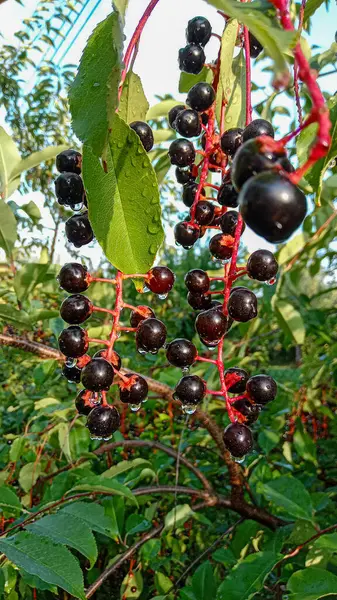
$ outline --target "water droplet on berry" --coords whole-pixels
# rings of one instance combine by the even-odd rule
[[[168,293],[164,294],[158,294],[158,298],[161,300],[165,300],[168,296]]]
[[[76,360],[75,358],[70,358],[70,357],[66,359],[65,364],[67,367],[71,367],[70,368],[75,366],[77,361]]]
[[[197,407],[196,405],[192,405],[188,404],[190,405],[182,405],[181,407],[184,414],[191,415],[195,413],[197,409]]]
[[[74,205],[73,204],[72,209],[75,213],[76,212],[80,211],[83,207],[83,203],[79,203]]]
[[[227,259],[225,260],[221,260],[220,262],[222,266],[223,264],[223,266],[229,263],[231,259]]]
[[[145,355],[146,354],[146,350],[145,350],[142,348],[137,348],[138,353],[142,355]]]
[[[271,286],[275,284],[276,282],[276,278],[274,277],[264,283],[267,284],[265,285]]]
[[[189,365],[181,368],[182,373],[187,374],[185,373],[189,373],[190,369]]]
[[[143,293],[146,293],[150,291],[148,287],[145,285],[143,287]]]
[[[237,463],[240,464],[242,464],[244,462],[245,458],[245,456],[240,458],[239,457],[235,457],[231,455],[232,460]]]
[[[176,241],[175,244],[178,248],[179,247],[182,245]]]
[[[141,403],[139,404],[130,404],[129,407],[130,405],[130,410],[133,412],[138,412],[141,408]]]

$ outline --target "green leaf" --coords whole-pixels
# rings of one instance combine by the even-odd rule
[[[236,566],[222,583],[218,589],[216,600],[249,600],[254,597],[256,593],[260,591],[266,578],[282,555],[277,554],[270,552],[259,552],[248,556]]]
[[[10,259],[12,255],[13,248],[17,239],[17,223],[14,214],[9,205],[4,202],[4,200],[0,199],[0,246],[5,252],[8,259]]]
[[[21,160],[17,163],[15,167],[11,173],[10,179],[12,180],[19,176],[24,172],[37,166],[46,161],[53,159],[61,152],[68,149],[70,147],[67,145],[60,145],[56,146],[51,146],[47,147],[42,150],[35,152],[31,154],[27,157]]]
[[[107,478],[112,478],[117,476],[129,470],[133,469],[137,467],[144,467],[145,465],[151,467],[151,462],[141,458],[137,458],[132,460],[126,460],[118,462],[118,464],[103,472],[100,476]]]
[[[204,66],[198,75],[190,74],[185,72],[181,72],[180,76],[179,85],[179,93],[188,93],[191,88],[197,83],[202,82],[206,82],[211,84],[213,80],[213,74],[212,70],[208,67]]]
[[[215,598],[216,592],[216,584],[213,572],[213,568],[209,561],[206,561],[199,566],[193,575],[192,580],[192,587],[196,600],[209,600],[209,598]]]
[[[134,599],[139,598],[142,592],[143,588],[143,578],[141,573],[139,570],[129,574],[128,572],[122,583],[120,591],[120,596],[121,600]]]
[[[91,530],[85,522],[78,517],[65,513],[60,512],[55,515],[49,515],[25,527],[29,531],[38,535],[43,536],[58,544],[65,545],[76,550],[90,560],[91,568],[96,561],[98,552],[95,540]]]
[[[104,21],[98,24],[88,41],[83,53],[77,75],[70,88],[69,99],[74,131],[78,138],[84,143],[88,143],[97,157],[101,156],[106,145],[113,115],[118,103],[118,88],[121,72],[122,33],[119,15],[115,12],[107,17]]]
[[[0,304],[0,319],[6,323],[12,323],[16,327],[22,329],[31,329],[31,324],[29,316],[25,311],[15,309],[13,306],[5,304]]]
[[[323,4],[324,0],[308,0],[305,6],[304,15],[304,22],[308,21],[308,19],[312,17],[313,14],[317,11],[319,7]]]
[[[20,485],[27,494],[35,484],[41,472],[41,467],[40,463],[30,462],[22,467],[19,473],[18,480]]]
[[[16,511],[21,511],[22,507],[20,501],[15,493],[12,489],[8,487],[3,485],[4,486],[0,486],[0,508],[10,509]]]
[[[287,517],[294,517],[295,519],[312,520],[312,504],[310,496],[304,485],[297,478],[290,476],[282,476],[267,483],[260,482],[258,485],[258,491],[264,495],[267,499],[271,501],[283,511],[287,514]]]
[[[216,99],[216,114],[218,123],[220,126],[220,122],[222,99],[227,102],[230,97],[231,93],[232,64],[234,51],[237,39],[238,25],[238,21],[235,19],[230,19],[227,24],[222,35],[220,61],[221,59],[220,68],[220,76]]]
[[[0,597],[4,594],[5,584],[5,577],[3,569],[0,568]]]
[[[124,23],[125,18],[125,14],[127,9],[129,0],[113,0],[112,5],[113,3],[113,6],[119,13]]]
[[[128,516],[126,523],[125,530],[127,534],[127,537],[134,535],[138,533],[146,531],[151,528],[151,522],[143,517],[144,516],[134,513]]]
[[[99,504],[91,502],[80,502],[73,502],[66,505],[59,513],[64,513],[68,515],[72,515],[84,521],[91,529],[101,534],[109,536],[111,535],[111,526],[110,519],[105,515],[104,508]]]
[[[38,222],[41,218],[41,214],[40,210],[36,204],[35,202],[31,201],[30,202],[21,206],[20,209],[24,211],[30,217],[34,224]]]
[[[164,593],[164,594],[168,592],[172,587],[172,581],[165,575],[159,571],[158,570],[155,574],[155,585],[156,589],[160,594]]]
[[[67,459],[67,460],[70,464],[72,462],[72,458],[70,448],[69,430],[69,426],[68,423],[60,423],[58,426],[58,437],[60,449]]]
[[[179,527],[185,523],[189,519],[193,516],[194,512],[188,504],[178,505],[173,509],[169,512],[167,514],[165,518],[165,530],[173,527]]]
[[[246,77],[244,51],[240,50],[239,54],[234,58],[231,65],[230,82],[230,86],[225,89],[225,97],[227,101],[225,116],[225,124],[226,128],[240,127],[244,129],[246,120],[246,108],[245,104],[246,92]]]
[[[305,460],[309,461],[317,465],[316,446],[315,442],[310,435],[306,432],[304,430],[302,423],[298,420],[295,433],[293,439],[294,446],[298,455],[300,456]]]
[[[146,117],[147,121],[151,120],[155,120],[162,117],[168,118],[168,113],[171,109],[177,105],[183,104],[177,100],[173,99],[168,99],[163,101],[162,101],[149,108]]]
[[[47,272],[49,268],[49,264],[32,263],[21,266],[20,268],[16,273],[14,279],[14,287],[17,297],[19,301],[27,300],[29,296],[37,285],[45,281]]]
[[[301,232],[292,239],[287,243],[283,245],[278,254],[277,259],[279,266],[286,264],[300,251],[301,251],[305,244],[307,240],[307,236]]]
[[[4,200],[10,195],[9,190],[9,183],[13,169],[21,160],[21,156],[15,143],[2,127],[0,127],[0,199]]]
[[[164,234],[162,226],[158,187],[156,177],[148,157],[136,133],[126,125],[119,116],[115,114],[107,151],[107,174],[103,169],[98,158],[94,156],[89,146],[85,145],[83,152],[83,177],[88,197],[90,221],[97,239],[103,249],[108,260],[117,268],[127,274],[147,272],[151,268],[156,254],[164,238]]]
[[[303,344],[305,339],[305,328],[303,319],[300,313],[292,304],[287,302],[283,300],[277,299],[273,306],[281,326],[284,331],[289,334],[293,338],[295,343],[299,345]]]
[[[123,496],[129,499],[133,505],[139,506],[135,497],[128,487],[117,482],[117,481],[108,479],[100,476],[93,476],[84,479],[79,482],[76,486],[71,489],[68,493],[75,491],[95,491],[109,494],[110,495],[116,495]]]
[[[129,71],[124,82],[118,110],[119,115],[125,122],[130,123],[138,120],[143,121],[146,119],[146,115],[149,108],[149,104],[145,95],[140,77],[132,71]]]
[[[19,458],[20,458],[25,446],[26,440],[26,438],[22,437],[17,437],[13,442],[10,449],[9,455],[10,461],[15,462],[17,462]]]
[[[30,574],[35,575],[50,584],[58,586],[81,600],[85,600],[85,597],[82,572],[78,562],[68,549],[60,545],[56,545],[45,538],[27,532],[23,532],[13,537],[0,540],[0,551],[4,553],[10,561]]]
[[[309,567],[304,570],[300,570],[294,573],[290,578],[287,585],[287,588],[291,593],[288,600],[317,600],[320,598],[331,595],[336,595],[337,589],[337,576],[326,570],[313,567]]]

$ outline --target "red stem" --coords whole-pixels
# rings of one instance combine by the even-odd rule
[[[121,311],[123,307],[123,299],[122,295],[123,287],[123,274],[119,271],[117,271],[116,282],[116,295],[114,311],[113,322],[111,331],[108,343],[108,347],[107,360],[111,360],[113,347],[115,342],[118,337],[118,331],[120,316]]]

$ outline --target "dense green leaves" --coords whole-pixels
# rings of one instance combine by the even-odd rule
[[[37,263],[32,263],[24,265],[15,275],[14,280],[14,286],[17,297],[19,301],[23,301],[23,300],[28,298],[29,295],[34,289],[38,284],[43,282],[46,280],[49,267],[48,263],[43,264]]]
[[[337,591],[337,576],[330,572],[325,570],[313,567],[311,567],[306,569],[295,572],[290,578],[287,585],[287,588],[291,593],[288,600],[314,600],[331,595],[335,595]]]
[[[98,504],[82,502],[74,502],[66,505],[60,512],[64,514],[74,516],[81,519],[82,523],[84,521],[92,530],[105,535],[110,535],[111,531],[111,522],[104,512],[104,508]]]
[[[0,199],[0,247],[3,248],[9,260],[11,257],[15,242],[17,238],[17,224],[13,212],[9,206],[4,201]]]
[[[193,575],[192,580],[192,587],[196,600],[207,600],[210,598],[214,598],[216,593],[216,584],[213,572],[213,569],[210,562],[206,561],[199,566]]]
[[[8,511],[12,513],[14,510],[14,513],[20,512],[22,509],[20,502],[14,491],[10,488],[6,486],[0,486],[0,510],[4,511]]]
[[[121,118],[128,123],[139,120],[142,121],[146,120],[146,115],[149,108],[149,104],[144,93],[140,77],[132,71],[129,71],[123,84],[123,88],[118,110],[118,113]]]
[[[25,311],[16,309],[12,305],[0,303],[0,321],[4,321],[6,323],[10,323],[19,329],[31,329],[31,323],[30,319],[28,315]]]
[[[280,557],[280,555],[270,552],[260,552],[258,553],[249,555],[234,568],[220,586],[216,595],[217,600],[226,600],[230,598],[232,600],[249,600],[254,597],[256,593],[260,591],[266,578]]]
[[[277,299],[274,304],[274,309],[282,327],[286,331],[293,337],[295,343],[300,345],[304,343],[305,337],[305,328],[303,320],[301,315],[299,311],[290,303],[285,301],[286,300]]]
[[[128,274],[147,272],[152,265],[156,254],[163,240],[163,234],[157,180],[147,155],[136,133],[127,126],[119,116],[115,114],[107,151],[105,172],[98,158],[94,156],[89,146],[85,145],[83,153],[83,176],[88,196],[90,220],[96,237],[103,249],[107,258],[115,267]]]
[[[280,508],[287,518],[293,517],[297,519],[312,520],[312,504],[310,495],[302,483],[297,479],[291,476],[283,476],[267,483],[261,483],[257,486],[260,493],[261,493],[276,506]]]
[[[9,186],[13,169],[21,161],[21,157],[16,145],[12,139],[1,126],[0,131],[0,198],[5,199],[9,196]]]
[[[216,112],[218,124],[220,125],[222,110],[222,101],[227,103],[228,100],[232,92],[233,74],[232,66],[233,56],[237,38],[238,22],[236,19],[230,19],[222,35],[220,62],[220,75],[216,101]]]

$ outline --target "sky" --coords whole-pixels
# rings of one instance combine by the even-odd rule
[[[151,105],[156,103],[155,95],[163,95],[169,93],[179,100],[185,97],[177,92],[179,77],[177,58],[179,48],[185,44],[185,30],[188,20],[197,15],[203,15],[210,20],[214,32],[221,34],[224,19],[203,0],[161,0],[155,9],[144,30],[134,69],[141,77],[145,93]],[[108,15],[111,9],[109,0],[91,0],[79,21],[55,57],[56,62],[78,64],[84,46],[94,27]],[[23,19],[31,16],[38,0],[24,0],[24,6],[20,6],[15,0],[7,0],[0,8],[0,31],[4,37],[5,43],[13,43],[15,39],[12,34],[20,28]],[[325,49],[329,48],[334,39],[337,22],[337,8],[335,3],[331,1],[329,15],[323,6],[315,15],[309,42]],[[129,0],[129,7],[126,17],[125,35],[127,43],[147,5],[149,0]],[[246,228],[243,241],[251,252],[262,247],[271,249],[273,247]],[[43,199],[41,194],[33,193],[23,198],[16,194],[12,197],[19,205],[33,199],[42,211],[45,226],[52,225],[43,207]],[[64,247],[64,234],[61,230],[56,247],[56,257],[61,264],[69,258]],[[81,254],[88,256],[97,264],[101,251],[96,243],[92,248],[82,248]],[[219,41],[213,38],[206,47],[206,59],[214,59],[218,50]],[[260,68],[253,68],[253,78],[260,84],[269,82],[270,74],[262,73]],[[81,28],[96,2],[98,6],[67,53],[64,54],[77,31]],[[337,89],[337,82],[333,76],[324,78],[324,87],[332,93]],[[4,113],[0,111],[0,123],[10,133],[4,122]],[[33,85],[31,74],[27,74],[27,87]],[[168,240],[173,243],[172,231],[168,231]],[[51,58],[54,51],[50,50],[46,58]]]

